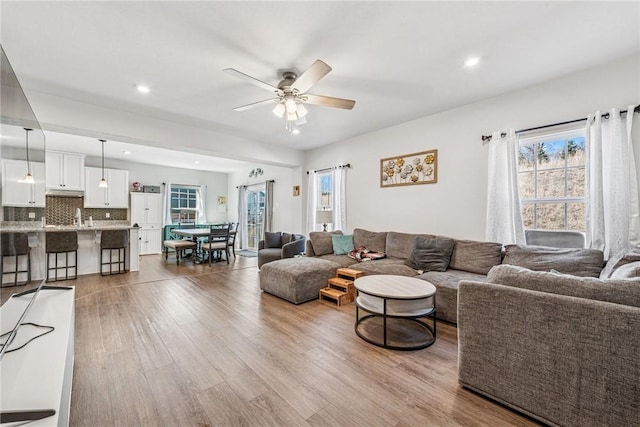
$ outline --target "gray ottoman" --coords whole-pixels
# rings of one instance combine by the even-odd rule
[[[274,261],[263,265],[259,272],[260,287],[263,291],[274,295],[296,304],[316,299],[319,295],[319,290],[327,286],[328,278],[335,277],[336,271],[340,266],[334,262],[308,257],[299,257]]]

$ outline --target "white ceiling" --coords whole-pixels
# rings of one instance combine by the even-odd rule
[[[25,90],[47,93],[88,103],[209,129],[267,144],[307,149],[342,140],[517,89],[640,52],[640,2],[275,2],[167,2],[13,2],[1,1],[1,42]],[[355,108],[351,111],[311,105],[300,135],[292,135],[284,130],[284,122],[273,115],[269,105],[240,113],[232,108],[272,97],[268,92],[221,72],[225,68],[232,67],[276,86],[280,78],[279,70],[292,69],[302,72],[317,59],[322,59],[334,69],[309,92],[357,100]],[[471,55],[478,55],[483,59],[475,69],[464,69],[463,61]],[[144,96],[134,90],[135,84],[147,84],[152,91]]]

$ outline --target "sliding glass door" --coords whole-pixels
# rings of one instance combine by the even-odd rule
[[[248,249],[252,249],[257,250],[259,241],[263,238],[264,231],[265,205],[265,186],[263,185],[250,186],[246,191],[247,221],[245,225],[246,229],[245,232],[248,239]]]

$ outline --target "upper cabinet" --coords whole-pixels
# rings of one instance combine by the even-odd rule
[[[46,151],[46,186],[48,189],[71,190],[84,190],[84,168],[85,156],[78,154],[53,151]]]
[[[108,169],[104,169],[104,177],[108,185],[107,189],[98,186],[102,176],[102,168],[85,167],[85,187],[84,208],[128,208],[128,192],[129,182],[127,170]]]
[[[31,184],[24,181],[28,169],[27,162],[22,160],[16,160],[2,159],[2,206],[29,207],[45,207],[45,165],[41,162],[30,162],[31,173],[36,183]]]

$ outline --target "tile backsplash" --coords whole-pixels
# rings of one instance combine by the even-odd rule
[[[128,209],[110,209],[84,208],[84,198],[80,197],[70,197],[46,196],[46,209],[42,208],[20,207],[4,207],[4,221],[40,221],[46,210],[46,223],[52,225],[69,225],[74,223],[75,219],[76,210],[80,208],[83,221],[87,221],[90,216],[96,221],[126,221],[128,218]],[[35,218],[29,218],[29,212],[35,213]],[[110,214],[110,218],[106,218],[106,213]]]

